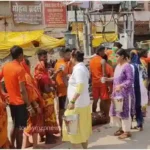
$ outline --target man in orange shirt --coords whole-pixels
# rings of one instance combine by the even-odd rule
[[[100,105],[101,109],[102,109],[104,110],[100,110],[106,115],[108,115],[102,107],[102,104],[104,100],[107,103],[109,99],[108,87],[106,83],[102,83],[101,78],[102,80],[102,77],[106,76],[106,64],[103,62],[105,62],[103,58],[101,58],[105,56],[105,47],[101,46],[97,49],[96,57],[95,55],[90,61],[90,66],[89,66],[91,74],[92,80],[92,93],[94,101],[93,102],[93,113],[95,113],[97,108],[97,103],[99,99],[101,100],[101,104]]]
[[[16,148],[19,149],[22,147],[23,131],[27,124],[28,115],[27,110],[29,111],[30,115],[34,115],[34,111],[28,99],[28,96],[27,91],[25,85],[25,72],[20,63],[22,62],[23,58],[23,50],[22,48],[18,46],[15,46],[11,48],[10,52],[13,59],[14,60],[10,62],[4,65],[4,66],[2,69],[2,76],[0,77],[4,77],[5,84],[9,97],[9,101],[12,119],[13,121],[14,127],[12,131],[11,137],[11,141],[14,148],[15,139],[16,141]]]
[[[107,87],[108,91],[109,99],[105,101],[101,101],[100,108],[105,114],[108,118],[109,116],[109,112],[111,101],[110,95],[112,94],[113,87],[113,83],[111,82],[106,82]],[[103,58],[105,61],[106,76],[109,78],[113,77],[114,75],[114,70],[112,66],[108,64],[108,58],[106,54],[104,57],[103,55]]]
[[[56,77],[57,92],[59,100],[59,118],[60,126],[62,126],[62,116],[64,113],[65,108],[67,91],[68,79],[68,64],[70,60],[71,56],[71,50],[68,48],[63,48],[61,51],[62,56],[61,60],[60,58],[55,65],[55,69],[56,73],[61,68],[62,71],[57,74]]]

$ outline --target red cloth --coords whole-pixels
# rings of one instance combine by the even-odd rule
[[[43,74],[40,78],[40,80],[38,82],[39,87],[41,91],[44,91],[45,85],[52,85],[53,84],[48,75],[47,74]]]

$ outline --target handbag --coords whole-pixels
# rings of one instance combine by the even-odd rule
[[[115,107],[115,111],[118,112],[122,112],[123,110],[123,97],[119,96],[114,98],[113,97],[113,102]]]

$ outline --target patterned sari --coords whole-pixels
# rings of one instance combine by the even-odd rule
[[[142,64],[143,71],[143,74],[146,74],[144,75],[143,76],[143,81],[146,88],[148,87],[148,63],[143,59],[145,58],[141,58],[140,60]],[[145,78],[145,76],[146,76],[146,77]]]
[[[55,93],[51,92],[47,93],[46,91],[45,93],[45,85],[49,86],[53,86],[55,85],[53,81],[50,79],[48,71],[45,67],[44,63],[43,62],[39,62],[35,68],[35,76],[34,76],[36,80],[38,86],[42,95],[43,99],[45,100],[44,113],[44,119],[45,131],[52,134],[56,134],[59,133],[59,129],[57,123],[55,111],[54,104]]]
[[[140,83],[140,68],[141,62],[137,53],[133,51],[131,51],[132,55],[131,60],[131,66],[133,67],[134,77],[134,85],[135,101],[135,107],[136,115],[137,127],[143,127],[143,123],[144,121],[142,113],[141,104],[142,97]],[[132,118],[133,120],[133,115]]]
[[[142,89],[145,89],[145,94],[144,95],[146,95],[146,98],[144,98],[145,103],[144,101],[145,104],[142,108],[143,116],[146,116],[146,111],[148,103],[148,89],[147,91],[148,87],[148,63],[147,63],[146,59],[142,58],[140,60],[142,64],[143,73],[142,74],[144,75],[142,75],[145,88],[144,86]],[[141,95],[143,96],[143,94]]]
[[[32,77],[30,73],[29,67],[24,63],[26,62],[23,62],[22,65],[26,72],[25,76],[26,80],[26,87],[28,95],[29,101],[30,99],[30,101],[32,105],[35,100],[41,109],[41,111],[43,111],[44,103],[44,101],[41,96],[40,93],[37,88],[33,78]],[[29,116],[27,123],[27,126],[25,130],[24,129],[24,133],[28,135],[32,135],[34,133],[42,133],[44,132],[42,127],[43,125],[43,116],[42,112],[39,114],[35,114],[37,115],[33,117]]]
[[[1,90],[0,92],[0,149],[9,149],[10,147],[10,143],[8,139],[8,138],[7,134],[8,136],[7,126],[8,122],[7,121],[7,114],[5,100],[7,97],[6,95],[2,94]]]
[[[114,51],[108,58],[108,63],[114,68],[115,68],[117,64],[116,55]]]

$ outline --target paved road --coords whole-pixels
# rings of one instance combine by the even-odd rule
[[[113,134],[116,130],[116,128],[110,128],[110,126],[109,125],[105,125],[94,130],[92,135],[89,141],[89,148],[92,149],[150,149],[150,106],[148,109],[148,114],[146,118],[145,117],[144,131],[140,132],[138,132],[134,130],[132,131],[132,135],[131,139],[121,140],[117,139],[117,137],[114,137]],[[66,143],[64,143],[58,146],[54,147],[54,149],[66,149],[68,148],[68,144]]]
[[[112,128],[108,125],[105,125],[94,129],[93,133],[89,141],[89,148],[92,149],[150,149],[150,108],[149,106],[147,117],[145,118],[144,131],[140,132],[138,132],[134,130],[132,132],[132,137],[131,139],[121,140],[117,139],[117,137],[114,137],[113,134],[117,129],[118,128]],[[51,148],[53,147],[55,149],[68,149],[68,143],[63,143],[59,145],[54,147],[53,146],[55,145],[39,145],[39,148]],[[9,116],[8,119],[9,123],[8,130],[10,131],[12,124],[10,114],[7,115]],[[9,109],[8,108],[8,113],[10,113]]]

